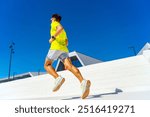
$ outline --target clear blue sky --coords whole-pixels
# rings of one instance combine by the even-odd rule
[[[134,46],[137,52],[143,47],[146,42],[150,42],[150,0],[0,0],[0,78],[7,77],[8,75],[9,53],[9,45],[13,40],[15,43],[15,54],[13,55],[12,70],[11,75],[14,71],[16,74],[32,71],[38,71],[39,68],[44,72],[43,64],[50,45],[49,45],[48,41],[50,37],[49,33],[50,27],[50,18],[53,13],[58,13],[62,15],[62,23],[67,33],[69,41],[69,51],[74,51],[75,50],[101,60],[106,61],[122,58],[134,55],[132,51],[127,47]]]

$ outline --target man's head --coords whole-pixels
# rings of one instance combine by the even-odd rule
[[[62,18],[59,14],[53,14],[51,18],[52,21],[56,21],[60,22]]]

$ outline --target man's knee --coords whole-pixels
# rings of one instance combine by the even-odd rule
[[[65,68],[67,70],[72,71],[72,65],[66,65]]]
[[[47,64],[45,62],[44,64],[44,69],[48,68],[47,67]]]
[[[44,68],[46,69],[47,67],[52,65],[52,61],[46,60],[44,64]]]
[[[44,68],[46,71],[47,66],[46,62],[45,64],[44,62]]]
[[[78,74],[79,73],[79,69],[72,65],[67,65],[69,66],[65,66],[65,70],[66,69],[70,71]]]

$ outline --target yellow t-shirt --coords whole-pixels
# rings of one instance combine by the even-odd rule
[[[53,50],[60,50],[65,52],[69,52],[69,51],[66,44],[67,36],[65,30],[63,29],[60,33],[60,34],[56,36],[56,38],[51,44],[51,45],[50,49]],[[51,23],[51,28],[50,33],[52,37],[56,32],[56,30],[57,26],[61,25],[59,22],[55,21]]]

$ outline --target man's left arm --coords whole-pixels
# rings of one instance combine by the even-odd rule
[[[64,28],[60,25],[59,24],[56,28],[56,33],[52,36],[56,37],[60,34],[63,29]]]

